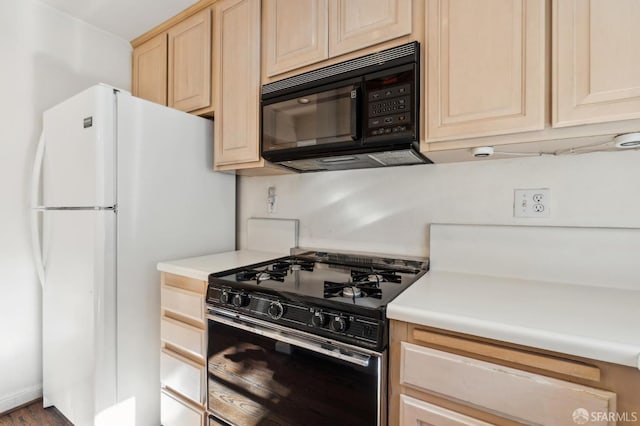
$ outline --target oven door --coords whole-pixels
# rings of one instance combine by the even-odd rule
[[[316,337],[312,335],[251,318],[240,316],[210,307],[208,316],[208,410],[213,420],[240,426],[265,425],[328,425],[333,424],[356,425],[386,425],[386,355]]]
[[[360,145],[362,125],[360,121],[361,79],[336,83],[297,93],[266,100],[262,102],[262,150],[264,158],[273,162],[296,159],[302,155],[308,157],[318,153],[334,152],[353,148]]]

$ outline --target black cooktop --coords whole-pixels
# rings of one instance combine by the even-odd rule
[[[386,305],[428,270],[427,259],[399,259],[388,257],[300,250],[293,255],[210,275],[207,296],[208,309],[227,315],[253,318],[348,343],[377,350],[383,350],[387,344]]]
[[[214,280],[217,284],[247,290],[287,296],[291,298],[317,302],[323,305],[341,306],[348,310],[351,305],[364,308],[377,309],[386,305],[408,286],[418,279],[428,268],[427,260],[409,260],[384,257],[329,253],[316,251],[306,251],[298,254],[211,275],[210,281]]]

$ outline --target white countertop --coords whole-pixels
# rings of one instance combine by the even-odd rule
[[[206,281],[208,278],[209,274],[269,260],[287,256],[288,254],[249,250],[236,250],[238,251],[227,252],[204,256],[196,257],[158,263],[157,268],[160,271],[185,276],[196,279]]]
[[[620,289],[503,277],[437,270],[429,272],[397,297],[386,309],[389,318],[558,352],[640,368],[640,291],[631,289]]]

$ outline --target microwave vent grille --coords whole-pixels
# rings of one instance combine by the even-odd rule
[[[379,163],[383,166],[393,166],[406,165],[421,164],[425,162],[418,157],[415,153],[410,150],[402,150],[400,151],[391,151],[381,152],[373,154],[369,154],[368,156]]]
[[[343,62],[271,83],[262,86],[262,95],[270,94],[272,93],[332,77],[368,67],[382,64],[387,62],[405,57],[409,57],[413,58],[418,47],[417,43],[413,42],[407,44]]]

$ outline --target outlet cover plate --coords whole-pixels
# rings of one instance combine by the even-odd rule
[[[519,218],[546,218],[550,217],[550,209],[551,201],[549,188],[538,188],[536,189],[514,189],[514,217]]]

